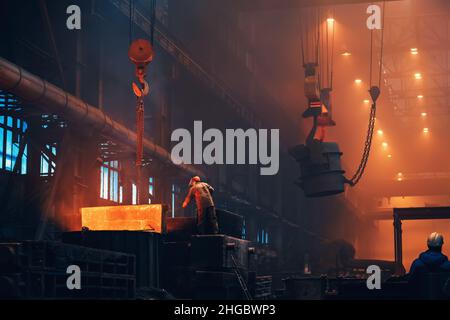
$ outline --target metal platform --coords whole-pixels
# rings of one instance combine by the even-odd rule
[[[135,257],[132,255],[65,244],[59,242],[39,241],[22,241],[24,242],[0,243],[0,296],[4,298],[45,299],[88,299],[92,298],[123,299],[131,299],[135,297]],[[81,290],[68,290],[66,282],[69,276],[66,269],[71,265],[77,265],[81,271]]]

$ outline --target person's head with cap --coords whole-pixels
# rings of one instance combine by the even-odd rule
[[[202,181],[201,180],[199,176],[195,176],[191,178],[189,184],[190,187],[197,183],[198,182]]]
[[[433,232],[428,236],[427,243],[429,249],[433,251],[439,251],[439,253],[442,249],[442,246],[444,242],[444,240],[442,234],[435,232]]]

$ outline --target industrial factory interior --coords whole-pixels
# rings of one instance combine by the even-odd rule
[[[450,300],[450,184],[450,0],[230,0],[0,0],[0,300],[115,300],[240,301],[262,309],[233,309],[235,313],[272,313],[277,300]],[[197,309],[178,310],[186,315]]]

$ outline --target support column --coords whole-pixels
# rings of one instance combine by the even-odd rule
[[[27,150],[27,174],[25,177],[25,200],[22,221],[23,230],[18,238],[33,239],[36,227],[38,223],[41,212],[41,207],[40,205],[43,192],[47,188],[44,188],[40,178],[41,152],[43,146],[40,120],[30,119],[27,121],[28,127],[28,134],[30,138]]]
[[[82,182],[80,186],[81,188],[83,186],[80,197],[80,204],[85,207],[98,205],[100,194],[100,169],[102,162],[100,157],[99,146],[100,141],[92,136],[90,138],[83,141],[82,148],[80,152],[80,176],[82,175]]]
[[[404,270],[402,260],[402,223],[400,218],[394,208],[394,244],[395,255],[396,273],[401,276],[404,272]]]

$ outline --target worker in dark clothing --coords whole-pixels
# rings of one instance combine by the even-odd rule
[[[450,272],[450,263],[446,255],[442,254],[442,246],[444,242],[443,236],[436,232],[432,232],[429,236],[427,240],[428,250],[420,254],[418,258],[414,260],[411,266],[409,276],[409,280],[412,285],[417,284],[418,278],[423,275],[429,273]]]
[[[196,204],[197,208],[197,228],[199,234],[218,234],[218,227],[217,220],[214,203],[211,194],[214,190],[210,185],[204,182],[201,182],[200,177],[195,176],[190,180],[189,187],[189,191],[182,205],[183,208],[186,208],[192,198],[195,197]]]

